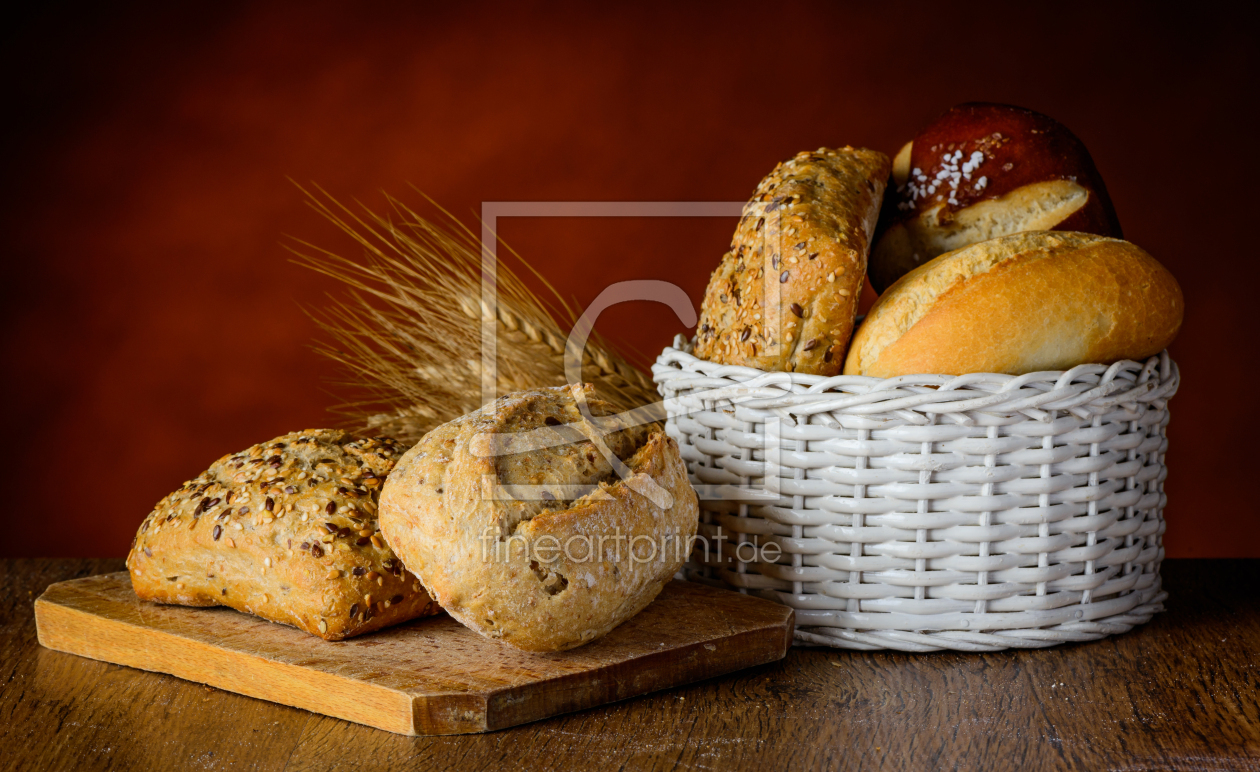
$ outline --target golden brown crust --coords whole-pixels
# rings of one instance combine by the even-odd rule
[[[760,183],[747,207],[728,251],[711,278],[705,294],[694,351],[697,357],[724,364],[742,365],[769,371],[790,371],[826,375],[838,374],[854,323],[872,237],[890,167],[889,159],[880,152],[849,147],[801,153],[780,165]]]
[[[1074,232],[1027,232],[986,241],[941,256],[905,275],[881,296],[857,332],[845,364],[845,374],[891,377],[910,374],[1021,373],[1067,369],[1084,363],[1108,363],[1124,359],[1143,359],[1168,347],[1180,329],[1185,306],[1181,290],[1169,272],[1144,250],[1122,240]]]
[[[622,481],[588,437],[571,386],[518,392],[431,431],[403,457],[381,496],[381,524],[391,544],[452,616],[482,634],[529,651],[556,651],[576,647],[602,636],[650,603],[686,559],[697,526],[698,506],[675,442],[654,425],[630,427],[609,418],[612,433],[603,436],[609,447],[628,467],[632,477]],[[542,438],[550,447],[507,455],[491,455],[494,447],[506,451],[531,438]],[[610,416],[614,408],[580,391],[595,416]],[[645,496],[654,486],[668,495],[662,508]],[[639,559],[630,559],[630,540],[642,536],[639,546]],[[647,540],[656,546],[649,557]]]
[[[377,501],[384,482],[403,450],[389,438],[356,439],[339,430],[311,430],[286,435],[220,459],[205,472],[162,500],[142,523],[127,560],[135,593],[142,599],[163,603],[196,606],[221,605],[295,627],[334,641],[441,611],[377,532]]]

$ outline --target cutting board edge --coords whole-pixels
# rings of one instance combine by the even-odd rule
[[[231,680],[211,670],[200,670],[188,661],[187,653],[214,648],[199,640],[168,631],[142,627],[47,599],[48,590],[34,602],[38,643],[49,649],[94,660],[168,675],[228,691],[358,723],[400,734],[417,736],[414,720],[414,694],[359,681],[230,649],[217,648],[215,656],[241,664],[244,671],[255,671],[259,677]],[[142,657],[136,654],[134,645],[118,645],[121,631],[139,631],[151,644]],[[342,689],[355,691],[356,699],[332,704],[326,699],[316,699],[313,693],[322,688],[321,696],[338,693]],[[270,672],[280,676],[281,684],[265,675]],[[309,698],[293,698],[305,692],[312,693]],[[276,687],[285,685],[298,687],[289,691]],[[378,704],[375,711],[364,708]]]
[[[647,655],[637,661],[640,666],[646,663],[646,672],[655,677],[646,685],[613,694],[600,695],[590,691],[586,697],[560,702],[544,714],[526,717],[514,716],[511,712],[511,704],[523,704],[529,700],[530,692],[546,689],[553,691],[566,681],[578,679],[576,675],[497,690],[486,696],[486,732],[504,729],[563,714],[614,703],[668,689],[677,688],[749,668],[776,662],[785,658],[791,646],[794,632],[794,609],[784,606],[785,616],[783,621],[722,638],[695,642],[686,646],[669,649]],[[651,667],[655,660],[677,659],[680,654],[694,654],[703,657],[704,646],[712,645],[749,652],[751,643],[759,653],[751,658],[729,657],[714,661],[711,667],[698,668],[684,679],[670,678],[664,675],[671,670],[667,667]],[[610,676],[614,675],[617,665],[601,669]],[[614,681],[614,688],[621,683]]]
[[[112,599],[92,591],[92,580],[126,575],[119,572],[69,580],[50,585],[34,604],[37,638],[42,646],[55,651],[178,678],[408,736],[471,734],[503,729],[693,683],[782,659],[792,644],[795,611],[766,601],[783,615],[733,635],[696,641],[636,658],[640,672],[628,671],[642,682],[625,690],[615,674],[625,663],[614,663],[589,671],[481,693],[449,692],[420,694],[404,689],[372,684],[214,644],[194,635],[147,626],[106,612]],[[707,667],[680,668],[677,659],[714,642],[744,656],[730,656]],[[531,701],[552,703],[547,709],[516,715],[504,710],[504,702],[522,705]],[[570,680],[579,685],[571,699],[537,696]],[[222,660],[256,676],[229,678],[213,671],[223,669]],[[207,661],[219,660],[218,668],[195,667],[196,651],[208,652]],[[340,689],[354,689],[354,698],[338,702],[316,697],[336,696]],[[296,685],[309,696],[295,699],[285,685]],[[86,607],[98,596],[104,607],[97,613]],[[652,666],[659,660],[675,659],[672,665]],[[597,683],[579,683],[598,672]],[[759,653],[749,656],[749,642]],[[375,693],[372,699],[364,700],[365,692]]]

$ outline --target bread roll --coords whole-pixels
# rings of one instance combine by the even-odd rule
[[[389,542],[452,616],[479,633],[527,651],[556,651],[576,647],[600,637],[648,605],[688,557],[698,518],[698,504],[676,444],[657,425],[631,426],[611,417],[603,435],[581,415],[576,399],[585,401],[593,416],[613,416],[613,406],[593,398],[590,386],[547,388],[517,392],[429,432],[401,461],[387,483],[381,499],[381,523]],[[604,444],[619,461],[610,462],[596,444]],[[613,467],[624,462],[629,479],[622,479]]]
[[[877,151],[847,148],[802,153],[780,165],[759,184],[744,213],[728,252],[711,278],[704,298],[694,350],[697,357],[724,364],[742,365],[769,371],[789,371],[827,375],[838,374],[852,330],[866,269],[867,256],[889,170],[889,159]]]
[[[929,123],[897,155],[893,165],[893,190],[887,194],[868,271],[873,286],[880,292],[910,270],[943,253],[996,237],[1032,230],[1076,231],[1121,238],[1122,233],[1104,183],[1083,143],[1063,125],[1046,116],[1027,109],[1000,104],[970,103],[956,106]]]
[[[310,430],[283,436],[218,460],[205,472],[162,500],[142,523],[127,560],[135,593],[143,600],[190,606],[224,606],[296,627],[329,640],[340,640],[441,611],[377,532],[376,502],[384,480],[403,450],[389,438],[356,439],[339,430]]]
[[[1067,232],[1028,232],[986,241],[940,256],[904,276],[880,297],[857,332],[845,363],[844,374],[890,377],[913,374],[1022,373],[1068,369],[1083,363],[1109,363],[1124,359],[1139,360],[1160,352],[1172,342],[1181,327],[1184,305],[1181,289],[1170,273],[1146,252],[1129,242],[1087,234]]]

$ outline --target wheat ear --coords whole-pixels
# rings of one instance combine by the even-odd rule
[[[316,343],[316,350],[340,364],[346,376],[338,382],[356,396],[333,407],[361,431],[390,435],[404,442],[415,442],[428,430],[477,408],[480,401],[480,345],[483,321],[492,317],[497,334],[496,390],[501,394],[522,389],[565,384],[564,354],[568,331],[556,320],[559,316],[570,329],[577,317],[543,277],[535,272],[555,298],[540,299],[502,259],[497,270],[497,308],[491,309],[480,301],[481,242],[476,235],[444,211],[445,224],[428,221],[391,196],[391,217],[380,216],[363,206],[361,215],[342,205],[317,186],[314,193],[300,187],[311,206],[352,238],[362,250],[362,259],[350,259],[299,240],[288,246],[301,264],[339,280],[348,289],[345,298],[332,298],[328,307],[312,314],[330,339]],[[653,381],[623,358],[602,338],[592,335],[582,356],[582,380],[594,385],[599,396],[625,411],[653,404],[658,399]],[[534,271],[514,251],[500,243],[527,270]]]

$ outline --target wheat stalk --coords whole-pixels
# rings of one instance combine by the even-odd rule
[[[497,335],[496,387],[499,393],[565,384],[564,355],[568,331],[557,322],[557,315],[571,328],[577,317],[541,274],[535,272],[555,297],[550,303],[534,294],[502,260],[497,269],[497,308],[481,303],[481,244],[473,232],[443,210],[448,226],[425,219],[394,198],[388,198],[393,217],[382,217],[363,207],[363,214],[354,213],[317,187],[318,195],[300,187],[310,205],[352,238],[364,250],[361,260],[347,258],[298,239],[289,248],[301,264],[339,280],[349,290],[344,298],[333,298],[325,310],[312,314],[331,340],[316,343],[316,350],[340,364],[349,376],[340,382],[361,396],[333,407],[362,432],[390,435],[404,442],[415,442],[428,430],[481,406],[480,346],[483,321],[493,320]],[[582,356],[582,380],[594,385],[599,396],[626,411],[655,403],[658,398],[652,380],[614,351],[603,339],[592,335]],[[507,248],[529,270],[534,270]]]

